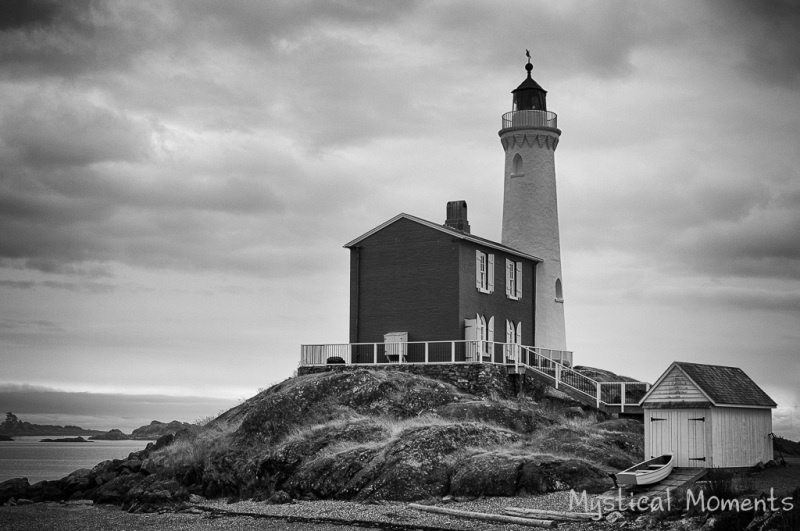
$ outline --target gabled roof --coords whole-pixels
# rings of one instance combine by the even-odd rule
[[[772,408],[778,406],[741,368],[683,362],[673,362],[670,366],[640,401],[640,404],[645,402],[653,391],[674,368],[680,370],[709,400],[715,406],[767,407]]]
[[[537,262],[542,262],[542,259],[496,242],[454,229],[450,227],[425,220],[405,213],[401,213],[344,245],[344,247],[349,248],[355,246],[360,242],[370,236],[401,219],[405,219],[442,232],[456,238],[474,243],[523,258]]]

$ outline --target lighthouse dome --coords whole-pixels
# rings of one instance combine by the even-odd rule
[[[533,66],[529,61],[525,66],[527,73],[527,77],[517,88],[512,91],[513,96],[512,111],[529,110],[535,110],[546,111],[546,97],[547,91],[542,88],[536,81],[532,79],[531,73]]]

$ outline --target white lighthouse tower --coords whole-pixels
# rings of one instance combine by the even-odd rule
[[[531,78],[532,67],[528,53],[527,77],[513,92],[512,110],[502,116],[502,128],[499,133],[505,153],[505,163],[502,243],[540,258],[544,261],[537,265],[534,333],[536,346],[558,350],[566,350],[565,327],[554,154],[561,132],[557,127],[556,113],[547,111],[545,90]]]

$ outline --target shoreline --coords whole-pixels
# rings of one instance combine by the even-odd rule
[[[160,529],[193,529],[224,530],[234,528],[239,530],[298,531],[309,529],[316,531],[355,531],[367,529],[402,531],[520,531],[531,528],[522,525],[486,522],[424,512],[411,508],[408,502],[361,503],[349,501],[320,500],[310,501],[298,500],[288,504],[269,504],[264,502],[246,501],[227,502],[223,499],[210,500],[197,497],[190,502],[172,508],[166,507],[151,513],[127,512],[117,505],[95,504],[88,500],[32,503],[14,506],[0,506],[0,522],[5,531],[23,531],[43,529],[65,530],[80,529],[90,531],[121,529],[132,531]],[[489,497],[473,499],[456,499],[448,503],[436,499],[435,505],[472,512],[502,514],[506,507],[571,512],[582,511],[570,504],[570,490],[539,495],[508,497]],[[749,476],[747,480],[756,491],[774,488],[782,492],[800,487],[800,478],[796,475],[800,461],[792,460],[789,468],[774,468]],[[569,531],[610,530],[619,528],[619,522],[602,521],[558,522],[558,528]],[[629,513],[626,517],[628,529],[640,529],[649,520],[645,511],[633,520]],[[701,529],[703,517],[693,517],[685,529]]]
[[[325,500],[311,501],[297,501],[292,504],[272,505],[261,502],[242,501],[228,504],[223,500],[205,500],[176,511],[164,510],[153,513],[128,513],[113,505],[93,504],[82,501],[64,502],[47,502],[0,508],[0,520],[7,531],[24,531],[36,529],[68,529],[97,530],[113,528],[123,528],[129,531],[159,529],[230,529],[235,521],[235,528],[242,530],[301,530],[306,529],[338,531],[373,529],[392,531],[505,531],[530,529],[524,526],[473,520],[418,511],[405,502],[390,502],[375,504]],[[446,507],[479,512],[501,514],[504,507],[567,509],[568,492],[562,491],[538,496],[506,498],[488,498],[466,501],[452,501]],[[590,529],[611,529],[606,522],[577,523],[559,521],[559,529],[578,531]]]

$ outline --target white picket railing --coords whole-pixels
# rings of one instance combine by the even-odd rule
[[[405,363],[486,363],[509,364],[524,347],[523,345],[474,340],[458,340],[451,341],[399,342],[301,345],[301,366],[313,366],[335,364],[372,364]],[[540,355],[566,365],[571,365],[573,352],[536,348]]]
[[[507,343],[471,340],[449,341],[301,345],[301,366],[320,366],[340,364],[351,365],[425,364],[488,363],[524,367],[552,378],[555,388],[567,387],[583,395],[586,402],[593,402],[598,409],[603,405],[620,407],[622,413],[626,406],[637,405],[651,385],[644,382],[599,382],[572,369],[573,352]]]

